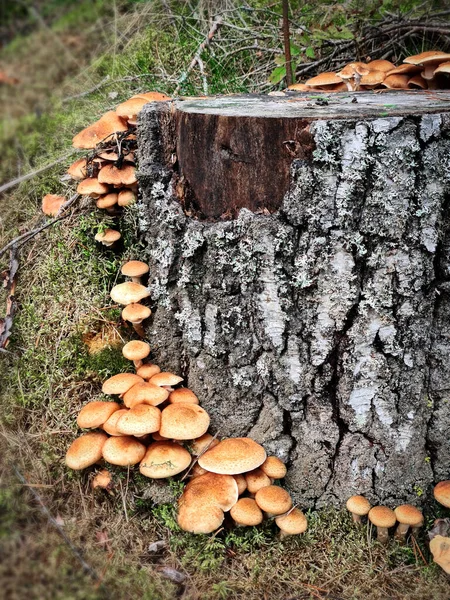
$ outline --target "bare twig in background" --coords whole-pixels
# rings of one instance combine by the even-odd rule
[[[206,96],[208,93],[208,86],[201,55],[205,49],[210,43],[215,34],[222,24],[223,22],[222,17],[218,16],[214,21],[204,41],[200,44],[194,57],[186,70],[179,79],[177,86],[174,92],[174,96],[177,94],[183,81],[185,81],[188,75],[198,63],[202,76],[203,84],[203,90]]]
[[[0,194],[20,184],[21,183],[33,178],[36,176],[41,174],[46,171],[63,162],[71,156],[75,151],[75,149],[67,154],[50,163],[46,165],[17,178],[6,183],[0,186]]]
[[[41,511],[63,539],[86,573],[96,582],[100,582],[100,578],[96,572],[84,559],[80,551],[75,546],[56,519],[52,515],[43,501],[40,495],[32,485],[31,487],[29,483],[25,478],[17,467],[18,466],[13,465],[13,469],[17,477],[22,484],[27,487],[30,493],[38,504]]]
[[[286,85],[288,86],[292,85],[293,81],[293,74],[290,44],[289,19],[289,7],[288,0],[283,0],[282,4],[283,12],[283,29],[284,47],[285,57],[286,79]]]
[[[63,220],[69,216],[67,209],[79,198],[79,194],[74,194],[67,202],[62,205],[58,214],[56,218],[33,230],[27,232],[17,237],[12,240],[5,246],[0,250],[0,257],[8,250],[13,247],[18,247],[27,242],[38,234],[59,221]]]

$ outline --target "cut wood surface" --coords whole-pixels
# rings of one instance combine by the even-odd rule
[[[212,428],[223,436],[249,435],[289,464],[287,484],[300,506],[339,504],[355,493],[367,494],[372,502],[421,502],[430,492],[433,482],[447,478],[450,468],[450,221],[449,217],[450,93],[449,92],[330,95],[326,106],[317,95],[262,99],[235,97],[179,102],[171,106],[146,106],[139,121],[140,234],[150,262],[150,288],[156,307],[149,331],[158,365],[181,374],[210,415]],[[227,168],[218,131],[211,125],[201,128],[200,117],[228,122],[229,151],[241,155],[245,146],[235,146],[234,132],[253,140],[254,163],[242,163],[251,173],[261,159],[269,170],[263,182],[279,176],[270,166],[280,160],[280,137],[274,147],[261,132],[264,120],[291,119],[301,124],[294,142],[287,178],[277,203],[266,210],[258,191],[251,204],[259,209],[240,208],[235,197],[250,187],[231,185],[227,178],[241,176],[245,172]],[[197,195],[202,180],[185,181],[195,172],[196,167],[207,177],[206,161],[216,167],[203,199],[220,209],[207,216]],[[207,152],[189,155],[194,144],[206,136],[210,140]],[[227,191],[228,205],[218,192],[222,185]],[[189,115],[197,120],[197,129],[189,125]],[[186,189],[192,198],[186,205]]]

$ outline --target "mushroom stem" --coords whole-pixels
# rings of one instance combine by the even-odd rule
[[[394,536],[398,541],[405,542],[407,534],[409,529],[409,525],[404,523],[399,523]]]
[[[389,536],[388,529],[387,527],[382,527],[378,526],[377,529],[377,539],[380,543],[385,544],[387,544],[389,540]]]
[[[136,369],[140,368],[144,363],[143,364],[143,360],[139,359],[141,360],[134,360],[133,362]]]
[[[132,276],[131,279],[132,282],[136,283],[141,284],[141,277],[137,276]]]
[[[145,338],[145,331],[143,326],[141,322],[139,323],[133,323],[133,327],[136,332],[141,338]]]
[[[412,527],[411,534],[416,537],[419,535],[420,531],[423,526],[423,521],[422,523],[416,526]]]
[[[350,513],[352,514],[352,518],[354,523],[360,525],[362,525],[361,516],[355,513]]]

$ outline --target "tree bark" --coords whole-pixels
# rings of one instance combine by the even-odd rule
[[[298,95],[264,101],[257,98],[178,102],[173,107],[149,105],[142,111],[138,128],[141,198],[138,205],[140,234],[147,248],[154,313],[148,331],[156,361],[164,368],[180,373],[211,416],[212,428],[223,436],[250,436],[288,463],[287,486],[302,507],[339,504],[354,494],[363,493],[373,502],[419,502],[430,493],[432,484],[450,476],[450,241],[449,212],[450,98],[448,94],[381,95],[360,93],[356,104],[344,94],[332,98],[327,107]],[[198,137],[209,150],[198,157],[200,170],[206,173],[205,161],[220,164],[220,143],[215,135],[226,119],[233,146],[251,136],[253,124],[286,117],[299,123],[293,134],[287,186],[273,204],[245,207],[252,189],[247,185],[242,205],[235,206],[223,161],[216,187],[228,189],[232,218],[222,219],[224,195],[190,181],[193,162],[183,171],[193,141],[179,129],[192,118],[196,120]],[[265,172],[287,140],[277,139],[270,158],[263,159]],[[220,209],[205,215],[206,190]],[[264,155],[260,147],[247,168],[259,170],[255,160]],[[200,128],[202,114],[208,124],[214,117],[216,127]],[[239,132],[239,142],[233,142],[232,132]]]

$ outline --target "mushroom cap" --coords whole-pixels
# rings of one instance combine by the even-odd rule
[[[396,516],[394,511],[387,507],[383,506],[375,506],[369,511],[368,516],[369,520],[377,527],[388,528],[394,526],[396,522]]]
[[[342,78],[338,77],[336,73],[332,72],[324,72],[316,76],[307,80],[304,85],[308,87],[324,87],[328,86],[342,83]]]
[[[347,500],[346,507],[350,512],[360,516],[363,516],[368,514],[371,508],[371,504],[364,496],[360,495],[354,495]]]
[[[178,403],[184,403],[199,404],[199,399],[194,393],[194,392],[187,388],[180,388],[172,391],[169,395],[169,402],[173,404]]]
[[[387,60],[383,59],[377,59],[367,63],[366,67],[372,71],[380,71],[384,73],[386,73],[394,69],[395,69],[395,65],[391,62]]]
[[[408,504],[397,506],[394,510],[395,515],[398,522],[404,524],[409,525],[413,527],[419,526],[423,521],[423,516],[422,512],[415,507]]]
[[[416,87],[422,89],[426,89],[428,88],[428,84],[426,80],[419,74],[415,75],[408,80],[408,87]]]
[[[305,532],[307,528],[307,521],[306,517],[303,512],[299,509],[295,507],[286,515],[282,515],[276,518],[275,521],[277,525],[283,533],[290,535],[295,535],[300,534]]]
[[[151,315],[151,309],[144,305],[137,303],[133,303],[126,305],[122,312],[122,317],[123,319],[132,323],[140,323]]]
[[[162,441],[151,444],[147,449],[147,451],[140,464],[140,473],[145,476],[155,479],[167,478],[178,474],[188,468],[191,462],[191,456],[188,451],[179,444],[169,441]]]
[[[273,479],[279,479],[284,478],[287,472],[286,466],[278,457],[274,456],[268,456],[260,468],[267,476]]]
[[[271,485],[262,488],[257,491],[255,495],[255,499],[261,510],[274,515],[280,515],[288,511],[292,506],[292,500],[288,492],[279,486]]]
[[[122,349],[122,353],[124,357],[130,360],[141,360],[145,358],[149,355],[151,349],[149,344],[145,342],[138,340],[132,340],[124,345]]]
[[[102,209],[110,208],[118,203],[118,194],[116,193],[109,193],[102,196],[97,199],[96,204],[97,208]]]
[[[68,467],[75,470],[81,470],[94,464],[102,458],[102,450],[105,443],[108,439],[108,436],[102,432],[90,432],[82,435],[73,441],[66,453],[65,462]]]
[[[237,524],[247,526],[255,526],[260,524],[263,520],[263,514],[254,499],[250,498],[240,498],[230,511],[230,515]]]
[[[450,508],[450,480],[445,480],[440,482],[435,486],[433,491],[434,497],[439,503],[448,508]]]
[[[260,489],[271,485],[271,479],[259,468],[256,469],[245,474],[245,479],[247,484],[247,488],[250,494],[255,494]]]
[[[209,472],[199,466],[198,462],[193,465],[193,466],[190,471],[189,475],[191,479],[193,479],[200,476],[205,474]]]
[[[114,412],[118,411],[120,407],[118,403],[114,402],[95,401],[91,401],[84,406],[79,413],[77,419],[77,423],[80,428],[94,428],[99,427],[107,421]]]
[[[119,192],[118,198],[118,202],[119,206],[126,207],[131,205],[135,203],[136,201],[136,194],[130,189],[124,189]]]
[[[183,378],[172,373],[168,372],[159,372],[150,379],[150,382],[155,385],[162,386],[173,386],[178,384],[183,381]]]
[[[136,172],[135,165],[124,163],[120,169],[113,164],[109,163],[100,169],[98,176],[98,182],[105,184],[110,184],[119,186],[124,185],[131,185],[137,182],[135,170]]]
[[[433,560],[448,574],[450,574],[450,538],[439,535],[436,535],[430,542],[430,550],[433,556]]]
[[[132,408],[139,404],[145,404],[153,406],[157,406],[167,400],[169,393],[166,389],[141,380],[142,381],[134,385],[124,394],[123,399],[125,406]]]
[[[72,143],[75,148],[89,149],[93,149],[96,145],[104,140],[108,137],[117,132],[123,132],[128,130],[128,126],[125,120],[121,118],[113,111],[108,111],[98,120],[80,132],[73,138]]]
[[[92,488],[95,489],[99,487],[103,489],[107,489],[111,485],[112,479],[112,475],[107,469],[103,469],[96,474],[91,483]]]
[[[382,71],[378,70],[370,70],[367,75],[362,76],[360,83],[361,85],[370,86],[374,86],[382,83],[386,77],[386,73]]]
[[[110,295],[113,301],[126,306],[126,305],[139,302],[150,295],[150,293],[146,287],[140,284],[129,281],[117,285],[112,288]]]
[[[140,277],[144,275],[149,272],[149,266],[145,263],[141,261],[136,260],[132,260],[125,263],[122,267],[121,272],[124,276],[133,277]]]
[[[86,158],[81,158],[72,163],[67,172],[73,179],[78,180],[83,180],[87,175],[87,162]]]
[[[305,84],[306,83],[296,83],[291,85],[286,88],[290,90],[301,91],[307,91],[307,92],[311,91],[311,90],[310,86]]]
[[[55,216],[66,201],[68,199],[64,196],[56,195],[52,194],[48,194],[43,197],[42,202],[42,212],[49,216]]]
[[[350,79],[354,78],[355,74],[362,76],[367,75],[370,71],[367,64],[360,62],[354,62],[346,65],[341,71],[336,74],[341,80]]]
[[[204,453],[199,459],[199,464],[207,470],[215,473],[235,475],[253,470],[259,467],[265,460],[267,456],[263,447],[259,444],[250,438],[229,438],[221,441],[218,445]]]
[[[137,374],[145,380],[150,380],[153,376],[161,371],[159,366],[150,363],[146,363],[137,369]]]
[[[450,54],[440,51],[434,50],[426,51],[419,54],[407,57],[403,62],[407,64],[418,65],[428,65],[432,63],[438,63],[450,60]]]
[[[136,374],[130,373],[119,373],[109,378],[103,383],[102,388],[102,393],[110,395],[121,395],[127,392],[131,387],[137,383],[143,382],[142,378]]]
[[[159,434],[159,432],[155,432],[151,434],[153,435],[152,436],[153,440],[158,441],[166,441],[167,439]]]
[[[202,475],[197,476],[188,483],[180,500],[180,504],[184,502],[191,505],[197,503],[200,497],[204,503],[209,498],[211,504],[219,506],[224,512],[228,511],[235,505],[238,500],[238,487],[234,477],[227,475],[221,475],[209,472]]]
[[[117,231],[112,229],[107,229],[102,232],[97,233],[95,236],[95,240],[101,243],[106,244],[111,244],[117,241],[121,238],[121,234]]]
[[[102,429],[107,433],[112,436],[122,436],[125,434],[120,433],[117,429],[117,422],[129,409],[123,408],[114,412],[109,418],[102,426]]]
[[[150,92],[143,94],[137,94],[126,101],[118,105],[116,109],[117,114],[122,117],[132,117],[137,115],[141,110],[144,105],[152,101],[167,101],[171,99],[163,93],[155,92]]]
[[[198,438],[206,432],[210,423],[210,419],[208,413],[198,405],[186,403],[169,404],[162,412],[160,434],[166,438],[178,440],[190,440]]]
[[[121,437],[110,437],[105,443],[103,447],[103,458],[111,464],[122,466],[131,466],[140,462],[144,456],[147,448],[142,443],[130,436],[123,436]]]
[[[441,63],[440,63],[438,67],[435,69],[434,74],[443,73],[450,73],[450,61],[445,62]]]
[[[247,487],[247,483],[244,475],[240,474],[236,474],[238,475],[233,475],[238,487],[238,492],[239,496],[243,494],[246,491]]]
[[[224,512],[218,506],[210,505],[204,506],[200,504],[194,506],[181,504],[178,510],[177,521],[180,528],[185,531],[195,534],[206,534],[211,533],[216,530],[222,525],[224,518]]]
[[[388,75],[384,80],[381,85],[389,89],[406,89],[408,84],[409,79],[409,75],[396,74],[394,75]]]
[[[82,195],[89,195],[93,194],[98,195],[103,195],[109,193],[109,188],[106,184],[99,182],[97,178],[91,177],[93,178],[87,178],[80,182],[77,187],[77,192]]]
[[[422,69],[422,67],[417,65],[407,64],[401,64],[390,71],[386,73],[386,75],[403,74],[414,75],[420,73]]]
[[[140,436],[155,432],[159,430],[161,422],[161,411],[154,406],[146,404],[138,404],[121,416],[116,425],[118,431],[123,434],[128,435]]]
[[[190,445],[193,456],[197,456],[204,452],[207,447],[211,448],[219,444],[219,440],[215,439],[211,434],[206,433],[198,438],[193,440]],[[170,395],[169,398],[170,401]]]

